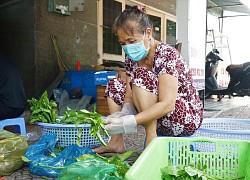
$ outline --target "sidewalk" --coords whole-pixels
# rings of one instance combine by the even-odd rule
[[[209,99],[205,100],[204,113],[204,118],[227,118],[246,119],[250,119],[250,97],[235,97],[231,99],[230,99],[226,97],[220,101],[218,102],[216,98],[214,99]],[[142,153],[143,149],[145,134],[144,129],[141,127],[138,128],[138,133],[136,134],[128,135],[124,135],[125,143],[127,150],[131,150],[135,151],[131,158],[128,159],[128,162],[131,163],[135,162],[138,157]],[[44,178],[29,173],[29,171],[26,164],[25,166],[24,164],[23,168],[15,172],[9,176],[3,176],[8,180],[43,180]],[[27,132],[37,132],[41,136],[41,132],[38,126],[31,125],[27,125]],[[105,154],[109,156],[113,154]],[[29,144],[33,143],[35,142],[29,142]],[[47,179],[50,180],[50,178]]]
[[[250,119],[250,97],[233,97],[230,99],[227,97],[218,102],[216,98],[212,99],[208,99],[205,101],[204,112],[204,118],[227,118],[246,119]]]

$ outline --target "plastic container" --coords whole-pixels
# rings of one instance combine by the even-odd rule
[[[81,146],[86,147],[92,148],[96,147],[101,146],[101,145],[97,138],[95,138],[89,134],[89,132],[91,125],[89,124],[81,124],[76,127],[75,128],[75,124],[59,124],[41,123],[36,123],[41,127],[42,135],[43,135],[51,133],[57,135],[57,146],[61,146],[63,147],[75,144],[78,137],[78,133],[79,129],[83,128],[80,142]],[[105,142],[108,142],[109,139],[106,137],[102,136]]]
[[[245,119],[241,119],[221,118],[205,118],[201,126],[192,136],[193,137],[206,137],[218,139],[225,139],[242,140],[246,140],[250,141],[250,120]]]
[[[167,166],[171,161],[175,166],[181,165],[185,165],[196,164],[199,162],[203,165],[207,165],[207,169],[205,171],[208,175],[213,177],[220,178],[235,179],[241,177],[245,177],[245,180],[250,180],[250,142],[248,141],[223,140],[219,139],[201,138],[192,138],[170,137],[158,137],[160,138],[155,138],[143,152],[125,175],[125,179],[130,180],[161,180],[161,173],[160,169]],[[214,143],[216,148],[214,152],[212,152],[208,149],[208,152],[201,152],[192,150],[192,146],[198,143]]]
[[[108,83],[110,79],[116,78],[116,77],[118,73],[115,71],[99,71],[94,74],[95,80],[95,85],[107,85],[107,83]]]

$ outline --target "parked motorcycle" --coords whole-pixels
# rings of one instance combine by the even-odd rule
[[[235,96],[250,96],[250,62],[248,62],[241,64],[232,64],[228,66],[227,65],[226,71],[229,73],[230,77],[230,81],[228,87],[222,87],[218,84],[217,79],[217,70],[219,62],[219,61],[223,61],[218,54],[220,53],[217,51],[219,50],[215,49],[213,50],[207,54],[206,58],[205,71],[205,92],[204,94],[205,98],[209,97],[212,95],[216,95],[218,96],[218,100],[220,101],[224,95]]]

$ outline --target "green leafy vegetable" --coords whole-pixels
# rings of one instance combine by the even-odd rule
[[[31,162],[31,160],[24,156],[21,156],[22,160],[22,161],[27,162]]]
[[[82,134],[83,129],[79,129],[77,136],[76,144],[79,146],[80,146],[80,142]]]
[[[90,112],[84,109],[78,111],[69,109],[64,112],[64,116],[58,118],[58,114],[57,105],[53,100],[50,101],[48,97],[47,91],[45,91],[42,95],[40,99],[38,100],[34,98],[28,100],[28,104],[29,103],[31,107],[30,108],[31,111],[30,120],[31,123],[35,122],[39,122],[55,124],[75,124],[75,128],[76,127],[80,124],[90,124],[91,126],[89,133],[94,137],[97,138],[102,145],[106,146],[106,144],[102,137],[100,133],[101,131],[105,136],[109,137],[109,135],[105,128],[106,123],[102,120],[101,115],[94,111],[95,112]],[[80,141],[82,134],[82,130],[81,128],[78,132],[78,137],[76,141],[76,144],[80,146]]]
[[[48,149],[50,153],[50,156],[55,158],[56,156],[57,158],[56,154],[49,149]]]
[[[59,153],[65,149],[65,147],[63,146],[57,146],[56,148],[55,146],[54,152],[58,154],[61,154]]]
[[[183,165],[173,166],[171,162],[168,164],[170,165],[163,168],[161,168],[162,178],[162,180],[221,180],[223,179],[208,176],[205,172],[205,171],[207,168],[207,166],[205,164],[203,167],[199,161],[196,168],[194,165]],[[236,178],[239,179],[244,179],[244,177],[240,177],[242,178]],[[237,180],[235,179],[226,179],[229,180]]]
[[[81,110],[77,111],[69,109],[68,110],[64,112],[62,117],[57,119],[57,123],[64,124],[75,124],[75,128],[76,127],[80,124],[90,124],[91,126],[89,133],[94,137],[98,139],[100,143],[104,146],[106,146],[106,144],[102,137],[100,133],[101,131],[105,136],[109,137],[109,135],[105,128],[106,123],[102,120],[102,118],[101,114],[95,112],[91,112],[86,110]],[[80,145],[80,139],[82,134],[82,130],[79,130],[78,133],[77,144]]]
[[[175,166],[172,165],[161,168],[162,175],[162,179],[165,180],[206,180],[208,179],[201,170],[197,169],[190,165],[188,166],[181,166],[183,165]]]
[[[82,161],[86,159],[93,158],[99,158],[103,160],[106,163],[115,165],[117,169],[115,173],[109,175],[112,175],[110,176],[123,177],[121,178],[125,177],[126,172],[129,170],[130,166],[125,160],[129,158],[134,152],[135,151],[128,151],[123,154],[116,154],[109,158],[101,156],[97,154],[94,155],[86,154],[77,158],[77,161]]]
[[[57,108],[57,104],[52,100],[50,101],[48,97],[47,91],[45,91],[42,95],[39,100],[33,98],[26,101],[30,104],[31,115],[30,116],[30,122],[32,123],[36,122],[51,123],[56,123],[56,119],[58,114]]]

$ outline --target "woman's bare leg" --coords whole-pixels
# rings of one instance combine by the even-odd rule
[[[124,153],[125,151],[124,141],[123,136],[122,134],[116,134],[118,135],[113,135],[110,140],[107,144],[107,147],[101,146],[97,148],[93,149],[93,151],[99,154],[106,153]],[[114,113],[115,112],[121,111],[121,107],[114,102],[110,97],[107,97],[107,100],[110,114]]]
[[[133,87],[133,92],[132,90],[133,96],[133,100],[134,104],[139,112],[141,112],[149,108],[154,104],[157,103],[158,99],[156,95],[141,88],[134,86]],[[157,119],[145,124],[143,124],[146,134],[146,147],[151,141],[151,140],[157,137],[156,129],[157,127]]]

